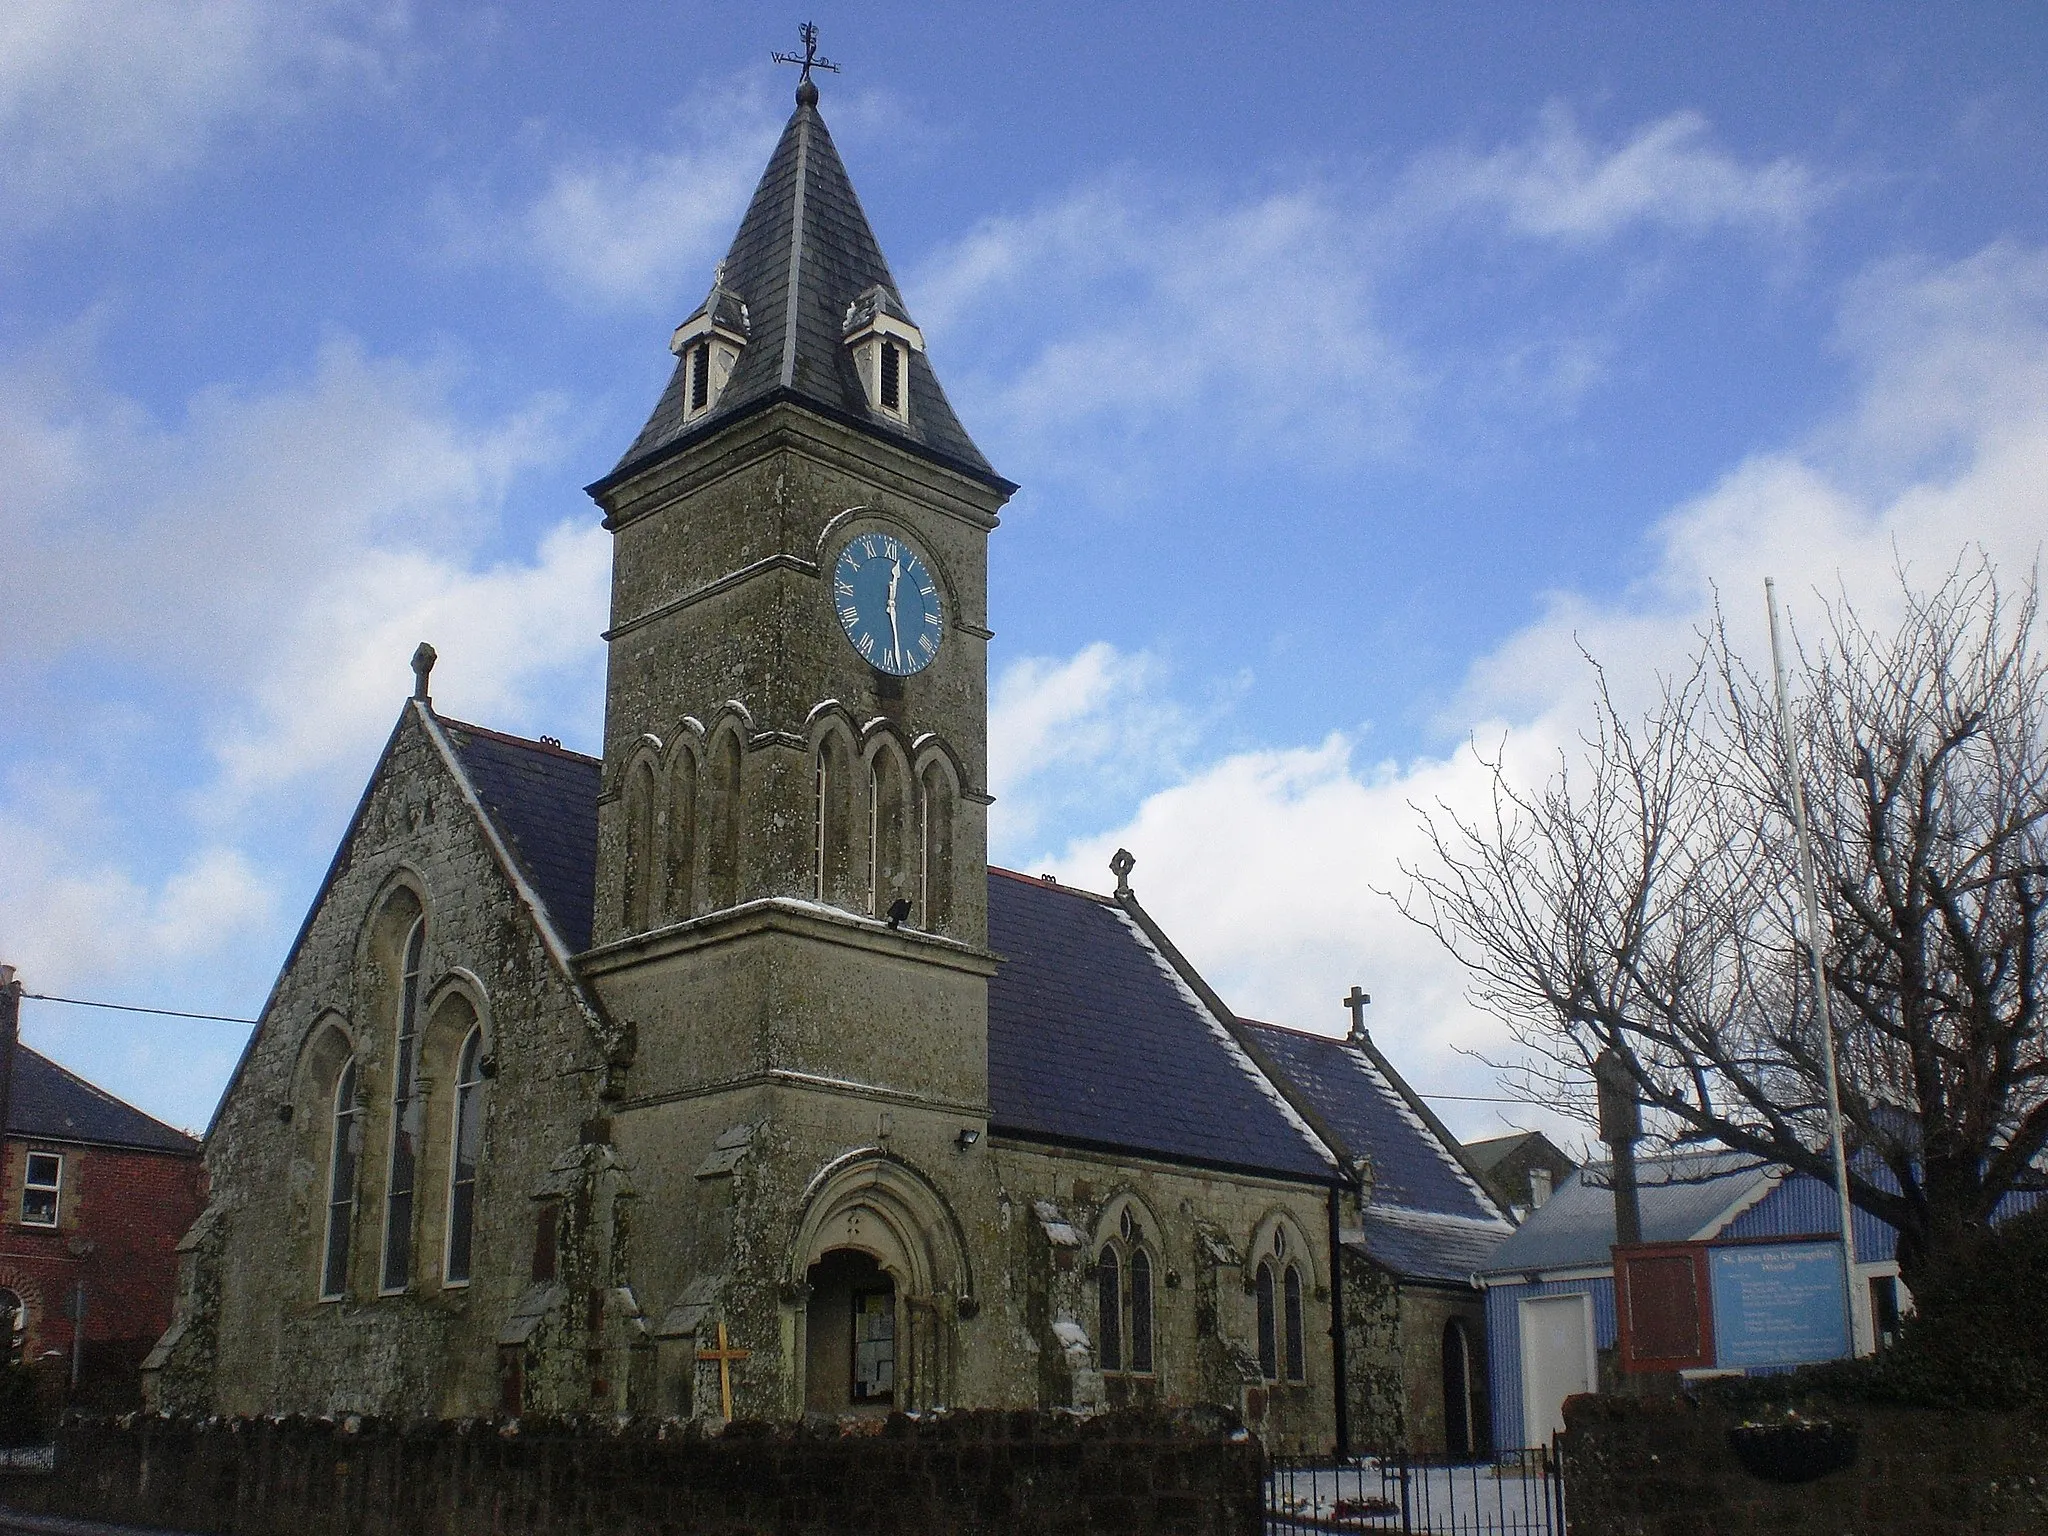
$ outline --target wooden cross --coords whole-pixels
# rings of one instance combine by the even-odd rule
[[[1366,1034],[1364,1023],[1364,1008],[1372,1002],[1370,996],[1362,991],[1361,987],[1354,985],[1342,1001],[1352,1014],[1352,1036],[1356,1039],[1363,1039]]]
[[[806,22],[800,25],[800,39],[804,47],[803,55],[776,53],[771,55],[772,61],[781,64],[795,64],[801,66],[800,85],[809,82],[813,68],[839,72],[839,66],[817,54],[817,29],[813,23]]]
[[[750,1351],[731,1347],[728,1342],[726,1324],[721,1319],[716,1326],[717,1348],[698,1351],[696,1358],[701,1361],[716,1361],[718,1365],[723,1417],[729,1422],[733,1417],[731,1364],[750,1358]]]

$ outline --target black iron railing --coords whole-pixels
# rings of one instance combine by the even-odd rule
[[[1337,1458],[1274,1458],[1269,1462],[1266,1490],[1266,1536],[1329,1532],[1443,1533],[1447,1536],[1566,1536],[1564,1485],[1558,1444],[1548,1448],[1504,1453],[1479,1462],[1405,1456]]]

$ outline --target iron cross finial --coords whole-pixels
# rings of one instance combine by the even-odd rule
[[[800,87],[811,83],[811,74],[814,68],[834,72],[840,71],[838,65],[817,54],[818,35],[816,26],[809,21],[800,25],[800,37],[804,50],[801,55],[790,53],[774,53],[771,60],[779,64],[793,64],[801,66]]]

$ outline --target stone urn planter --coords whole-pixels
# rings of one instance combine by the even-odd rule
[[[1856,1425],[1790,1415],[1781,1420],[1743,1423],[1728,1429],[1728,1441],[1736,1458],[1746,1471],[1760,1480],[1781,1484],[1805,1483],[1854,1465],[1859,1452],[1859,1433]]]

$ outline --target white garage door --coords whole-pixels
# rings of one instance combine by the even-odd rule
[[[1533,1446],[1547,1445],[1552,1435],[1563,1429],[1562,1404],[1568,1396],[1593,1391],[1596,1379],[1591,1298],[1584,1292],[1526,1299],[1519,1303],[1524,1387],[1524,1442]]]

